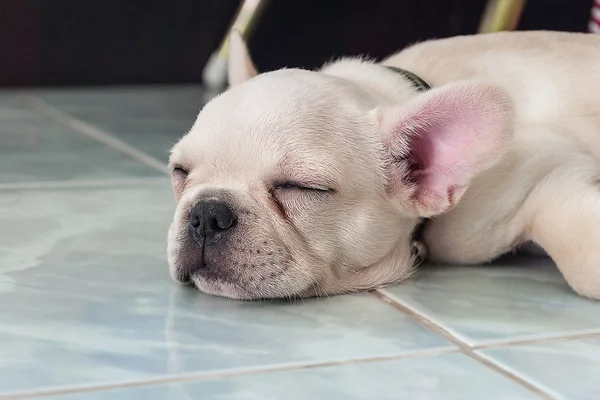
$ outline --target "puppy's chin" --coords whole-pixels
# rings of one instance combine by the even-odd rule
[[[274,299],[288,299],[296,297],[311,297],[316,295],[308,296],[302,296],[301,293],[306,292],[306,289],[298,290],[293,290],[280,282],[264,282],[264,285],[257,287],[250,287],[234,281],[228,281],[217,279],[207,278],[200,275],[196,275],[192,277],[192,282],[195,287],[204,293],[236,300],[251,300]]]
[[[192,281],[195,287],[204,293],[211,295],[237,300],[256,300],[261,297],[253,294],[240,285],[233,282],[227,282],[215,280],[208,280],[198,276],[192,277]]]

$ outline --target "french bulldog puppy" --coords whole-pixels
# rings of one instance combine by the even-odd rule
[[[206,104],[190,131],[173,148],[170,163],[177,208],[168,238],[168,257],[172,276],[207,293],[237,299],[319,296],[373,289],[403,281],[410,276],[428,248],[428,259],[437,263],[483,264],[526,243],[536,243],[554,260],[572,289],[584,296],[600,300],[600,36],[552,32],[511,32],[427,41],[408,48],[379,63],[359,58],[340,59],[316,71],[285,69],[258,75],[240,34],[232,33],[229,71],[230,89]]]

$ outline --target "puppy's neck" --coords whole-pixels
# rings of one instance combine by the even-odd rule
[[[429,88],[428,84],[416,76],[412,77],[410,72],[388,67],[366,60],[358,58],[346,58],[327,65],[320,72],[351,81],[363,89],[375,95],[379,104],[395,104],[408,101],[420,92]],[[427,251],[422,235],[425,219],[420,219],[413,233],[413,256],[419,265],[426,256]]]
[[[349,80],[366,90],[375,95],[379,104],[396,104],[406,102],[419,93],[412,82],[401,74],[387,68],[383,65],[359,58],[344,58],[324,66],[321,72],[330,75]]]

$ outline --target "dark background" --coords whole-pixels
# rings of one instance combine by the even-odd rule
[[[200,82],[204,63],[219,44],[238,8],[240,1],[234,0],[0,0],[0,86],[60,85],[85,85]],[[250,40],[250,48],[258,68],[264,71],[286,66],[314,68],[336,56],[362,54],[380,58],[418,40],[476,33],[486,0],[271,0]],[[586,31],[593,0],[529,0],[519,26],[521,30],[543,29],[573,31]]]

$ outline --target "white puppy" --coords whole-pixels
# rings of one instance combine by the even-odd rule
[[[168,254],[172,275],[177,281],[194,283],[203,292],[239,299],[324,295],[371,289],[399,282],[411,275],[424,247],[413,241],[422,221],[426,221],[422,234],[433,262],[471,264],[485,263],[529,241],[537,243],[551,256],[572,288],[583,296],[600,299],[600,36],[547,32],[521,32],[461,37],[425,42],[408,48],[379,64],[362,59],[342,59],[316,71],[286,69],[257,75],[240,35],[232,35],[229,77],[232,88],[205,105],[190,132],[174,147],[171,159],[173,185],[178,207],[170,230]]]

